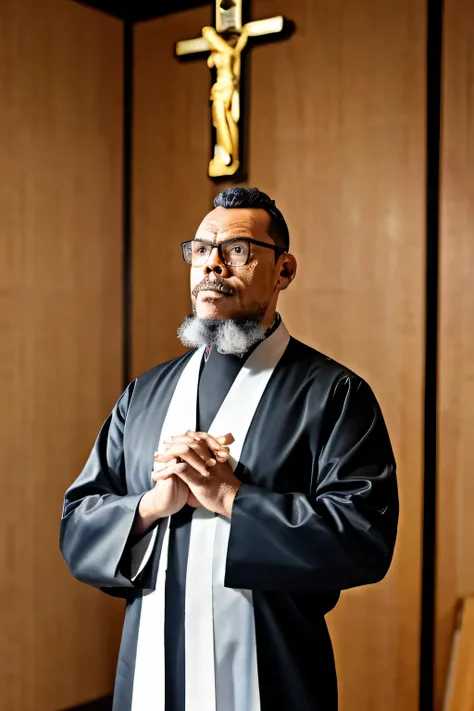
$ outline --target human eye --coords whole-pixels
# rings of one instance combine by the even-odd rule
[[[247,253],[248,251],[248,245],[246,242],[242,241],[237,241],[239,242],[232,242],[229,246],[231,253],[239,256]]]
[[[209,250],[209,246],[203,243],[195,243],[193,246],[193,253],[196,255],[203,255],[207,254]]]

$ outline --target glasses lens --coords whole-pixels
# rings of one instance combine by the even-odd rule
[[[238,267],[246,265],[249,257],[250,249],[250,243],[243,239],[241,240],[230,240],[232,241],[222,243],[221,248],[225,263],[230,266]]]
[[[212,245],[207,244],[196,240],[194,240],[186,244],[186,254],[185,258],[187,262],[196,266],[200,266],[204,264],[208,259],[212,249]]]
[[[182,251],[183,257],[186,262],[190,264],[192,263],[192,245],[191,241],[186,243],[182,244]]]

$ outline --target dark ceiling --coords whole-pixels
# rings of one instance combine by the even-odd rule
[[[201,0],[73,0],[102,11],[122,19],[127,19],[133,21],[142,21],[192,8],[212,4]]]

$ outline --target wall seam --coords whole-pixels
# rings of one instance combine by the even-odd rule
[[[123,23],[123,182],[123,245],[122,260],[123,299],[122,306],[123,334],[122,349],[123,386],[124,390],[130,381],[131,373],[132,350],[131,346],[132,336],[132,199],[133,184],[132,179],[132,150],[133,112],[134,24],[131,18],[125,17]]]
[[[427,0],[426,89],[426,279],[425,304],[425,380],[424,403],[424,445],[422,556],[421,624],[419,711],[433,711],[434,699],[434,658],[436,582],[436,531],[437,425],[438,375],[438,332],[439,232],[440,172],[441,103],[442,40],[443,0]]]

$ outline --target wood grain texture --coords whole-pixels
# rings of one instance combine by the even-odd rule
[[[451,659],[449,681],[447,687],[445,706],[446,711],[474,711],[474,596],[464,598],[460,611],[460,622],[456,632],[454,647]]]
[[[420,544],[422,501],[422,426],[424,327],[425,4],[422,0],[336,0],[293,0],[263,0],[253,3],[253,19],[284,13],[296,22],[296,34],[288,42],[259,47],[251,52],[250,161],[249,184],[256,185],[276,199],[288,220],[299,267],[298,278],[282,299],[281,309],[291,333],[349,366],[368,379],[382,405],[398,460],[402,510],[398,545],[393,569],[383,584],[346,593],[331,620],[339,677],[341,711],[416,711],[418,699]],[[135,373],[178,352],[174,332],[188,308],[186,270],[177,251],[178,242],[192,234],[209,206],[209,194],[221,190],[205,178],[209,153],[208,73],[204,64],[173,65],[172,45],[175,40],[193,36],[208,19],[207,9],[158,20],[136,29],[137,60],[135,132],[134,333]]]
[[[348,365],[368,379],[382,405],[398,461],[401,502],[401,519],[395,562],[387,579],[380,585],[347,592],[330,620],[338,671],[341,711],[396,711],[417,709],[418,685],[420,566],[420,533],[422,502],[422,421],[424,272],[424,91],[425,8],[422,1],[293,2],[290,9],[284,1],[269,0],[256,3],[256,18],[290,12],[298,31],[286,44],[255,49],[252,56],[250,181],[275,197],[289,222],[293,249],[300,263],[296,282],[282,299],[282,313],[293,335]]]
[[[44,711],[70,707],[111,691],[123,605],[73,580],[58,550],[58,536],[63,493],[82,468],[101,423],[121,390],[121,102],[122,34],[120,22],[71,2],[60,0],[4,0],[0,5],[0,227],[1,241],[0,274],[0,372],[2,452],[0,518],[1,533],[0,664],[0,708],[4,711]]]
[[[135,375],[184,351],[176,337],[176,330],[191,309],[189,290],[188,268],[181,256],[180,242],[193,238],[202,217],[211,209],[212,183],[205,177],[210,153],[210,137],[208,99],[210,88],[210,75],[205,59],[180,64],[174,57],[174,41],[199,36],[202,27],[211,21],[210,6],[136,25],[135,34],[133,168],[133,209],[132,370]]]
[[[457,604],[461,597],[474,593],[474,517],[472,513],[472,502],[474,498],[474,452],[472,444],[474,428],[474,233],[474,9],[470,0],[445,0],[444,15],[444,34],[441,165],[440,277],[439,414],[438,504],[436,646],[436,691],[437,711],[441,710]]]

